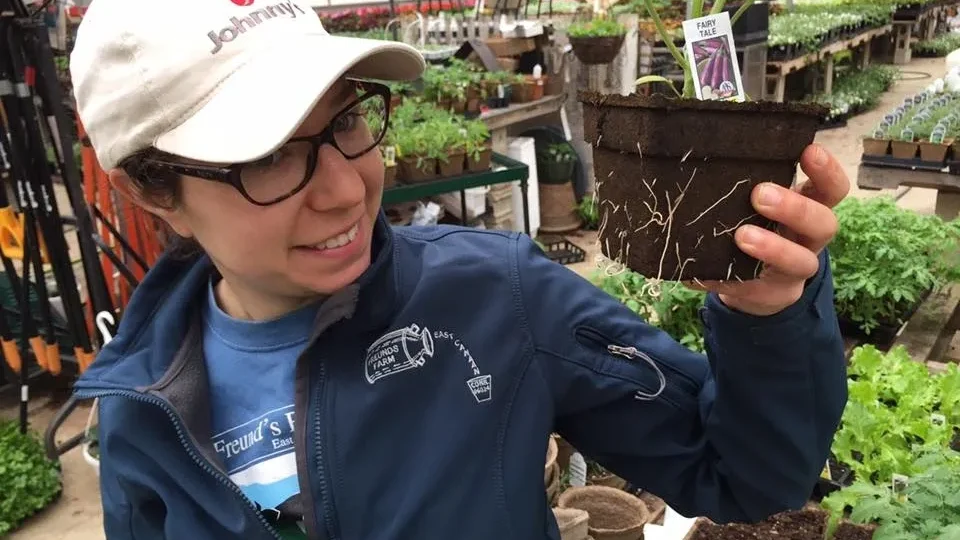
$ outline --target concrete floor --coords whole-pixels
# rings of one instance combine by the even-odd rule
[[[45,511],[31,519],[19,530],[11,536],[11,540],[100,540],[104,539],[98,491],[98,480],[95,472],[84,461],[79,450],[75,449],[62,456],[64,492],[62,498]],[[828,147],[841,161],[854,184],[861,153],[860,137],[873,128],[887,111],[901,102],[903,98],[926,86],[944,71],[944,59],[916,59],[907,67],[905,77],[912,79],[898,82],[892,90],[886,94],[880,106],[874,111],[852,119],[846,127],[820,132],[815,140]],[[53,396],[35,396],[32,401],[30,417],[33,428],[43,432],[61,402]],[[901,192],[900,205],[925,213],[933,213],[935,201],[935,191],[915,188]],[[583,233],[570,239],[590,252],[585,262],[573,266],[574,270],[588,276],[596,266],[596,249],[595,234]],[[77,409],[58,432],[58,439],[61,441],[83,431],[88,409],[84,407]],[[17,416],[16,406],[0,410],[0,415],[13,418]],[[856,196],[873,196],[878,192],[864,192],[853,186],[852,194]],[[64,199],[60,208],[69,208]]]

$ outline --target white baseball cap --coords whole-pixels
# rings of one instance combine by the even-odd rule
[[[69,62],[79,116],[103,168],[108,171],[137,151],[151,147],[182,157],[212,163],[248,162],[269,155],[289,139],[330,86],[345,75],[387,81],[409,81],[418,78],[426,67],[423,57],[414,47],[395,42],[329,35],[312,9],[288,0],[94,0],[83,18]]]

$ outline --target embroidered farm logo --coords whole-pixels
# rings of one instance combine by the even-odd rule
[[[415,324],[411,324],[407,327],[396,330],[384,335],[368,348],[365,363],[365,373],[367,382],[372,384],[381,379],[397,373],[421,367],[425,364],[427,359],[432,358],[434,353],[434,342],[430,331]]]
[[[265,22],[275,18],[297,18],[298,14],[307,14],[303,8],[291,1],[287,1],[267,6],[253,11],[242,17],[231,17],[227,26],[218,31],[211,31],[207,34],[214,46],[210,53],[215,54],[222,50],[225,44],[233,41],[240,35],[255,28]],[[242,6],[248,6],[253,4],[253,0],[230,0],[235,4]]]
[[[465,383],[470,392],[478,403],[483,403],[491,400],[492,396],[492,376],[488,374],[483,374],[480,370],[468,348],[452,333],[452,332],[442,331],[434,332],[434,337],[439,340],[443,339],[451,343],[463,357],[466,361],[472,375]]]

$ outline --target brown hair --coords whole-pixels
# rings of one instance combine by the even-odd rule
[[[177,160],[175,156],[154,148],[149,148],[133,155],[122,161],[120,166],[131,180],[134,187],[146,201],[163,208],[173,208],[181,202],[182,175],[168,169],[151,165],[150,159],[166,161]],[[165,237],[165,247],[170,256],[180,260],[193,258],[203,253],[203,249],[195,239],[182,237],[174,231],[164,221],[157,219],[163,226]]]

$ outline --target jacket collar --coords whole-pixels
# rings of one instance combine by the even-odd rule
[[[96,360],[75,383],[75,390],[142,390],[154,386],[164,378],[185,341],[192,317],[202,305],[210,275],[214,268],[208,256],[202,255],[185,261],[165,256],[158,261],[135,291],[121,319],[117,334],[99,353]],[[324,302],[335,302],[343,307],[345,319],[357,312],[362,313],[365,327],[378,327],[387,324],[398,307],[399,295],[397,284],[399,280],[394,233],[382,209],[375,224],[372,244],[373,258],[370,266],[353,285],[336,293]]]

